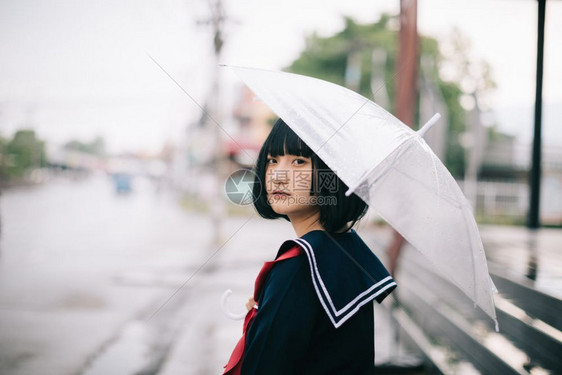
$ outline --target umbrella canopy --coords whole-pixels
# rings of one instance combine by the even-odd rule
[[[488,272],[487,262],[479,233],[470,205],[452,176],[421,136],[437,120],[436,116],[417,133],[374,102],[344,87],[325,81],[301,75],[277,71],[230,66],[259,98],[265,102],[338,176],[349,188],[345,195],[355,193],[401,234],[410,244],[427,257],[442,274],[446,276],[497,323],[493,295],[495,289]]]

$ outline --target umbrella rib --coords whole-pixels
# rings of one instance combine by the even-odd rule
[[[476,280],[476,272],[475,265],[476,263],[475,258],[476,254],[474,250],[472,250],[470,256],[473,270],[472,274],[473,276],[474,294],[473,298],[475,302],[475,306],[477,303],[479,294]],[[468,232],[468,236],[470,243],[471,250],[474,246],[474,239],[471,235],[470,231],[474,229],[475,223],[467,217],[467,211],[463,211],[463,218],[465,222],[465,226]],[[488,274],[487,265],[488,264],[484,263],[486,269],[486,273]],[[496,316],[493,316],[493,319],[496,320]],[[492,307],[493,305],[493,297],[492,299]]]
[[[436,194],[433,189],[423,182],[406,174],[395,167],[393,166],[392,166],[388,169],[392,169],[404,176],[415,182],[419,183],[419,185],[435,195],[437,195],[442,199],[447,202],[451,205],[457,208],[460,208],[464,205],[460,204],[455,204],[457,203],[446,196],[443,196],[439,194]]]
[[[349,187],[349,188],[345,195],[348,196],[355,192],[359,186],[369,179],[373,174],[382,164],[387,162],[392,163],[388,166],[380,174],[369,186],[373,184],[391,169],[393,163],[389,161],[392,156],[395,160],[412,145],[411,139],[405,139],[401,144],[396,147],[395,151],[389,154],[380,162],[375,164],[371,169],[366,172],[360,177],[358,182],[353,186]],[[398,155],[394,155],[394,153],[399,153]]]
[[[344,124],[337,129],[319,148],[317,151],[318,151],[336,134],[365,106],[369,101],[370,103],[370,99],[367,98],[365,102],[344,122]],[[396,71],[392,77],[393,80],[408,64],[405,62],[402,67]],[[372,94],[374,95],[375,94],[381,89],[386,86],[386,83],[384,83]],[[415,56],[411,56],[409,60],[413,60]]]
[[[437,189],[437,193],[435,193],[434,189],[429,186],[425,183],[403,172],[395,167],[394,165],[401,155],[405,152],[412,146],[414,142],[418,141],[418,136],[402,143],[397,150],[398,154],[393,156],[393,160],[389,160],[393,154],[389,154],[382,162],[377,165],[362,177],[356,187],[350,189],[352,193],[357,187],[371,176],[383,163],[388,162],[389,164],[386,168],[373,182],[369,184],[369,188],[392,169],[393,170],[407,178],[418,183],[422,187],[443,199],[453,206],[459,208],[463,205],[458,204],[453,200],[445,196],[441,196],[441,189],[438,177],[436,177],[438,186]],[[437,167],[433,155],[431,158],[435,175],[437,176]]]
[[[369,184],[369,188],[392,169],[406,177],[418,183],[429,191],[435,193],[433,189],[423,182],[408,175],[397,169],[394,165],[401,155],[409,149],[418,138],[414,138],[405,141],[396,149],[397,155],[390,154],[381,162],[366,173],[364,175],[354,187],[349,189],[350,194],[354,192],[363,182],[369,179],[378,168],[380,168],[383,163],[387,162],[389,164],[372,183]],[[443,199],[447,201],[452,205],[456,207],[461,207],[452,200],[444,196]],[[441,189],[438,178],[437,196],[441,196]],[[432,161],[435,174],[437,176],[436,170],[437,170],[435,161],[432,156]]]
[[[431,153],[429,153],[430,158],[431,158],[433,169],[433,171],[436,177],[437,189],[437,193],[440,197],[441,193],[441,187],[440,180],[437,173],[437,165],[435,160],[436,156],[435,156]],[[425,141],[422,142],[418,140],[423,147],[429,147]]]
[[[325,144],[335,135],[355,116],[366,104],[370,102],[369,98],[347,119],[328,139],[325,140],[315,152],[316,153],[322,149]]]

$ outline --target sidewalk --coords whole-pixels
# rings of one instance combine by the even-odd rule
[[[221,294],[227,289],[231,289],[233,293],[228,302],[231,311],[236,313],[245,311],[244,304],[252,292],[254,280],[264,261],[272,259],[283,240],[296,237],[290,224],[282,221],[270,221],[254,217],[230,240],[213,261],[213,267],[203,274],[198,275],[200,288],[196,298],[189,301],[184,313],[184,324],[158,375],[220,374],[242,332],[242,321],[231,320],[223,315],[220,305]],[[523,274],[524,269],[520,262],[528,257],[529,248],[526,244],[533,243],[539,259],[537,286],[560,292],[560,256],[555,250],[555,245],[562,242],[562,231],[552,230],[541,230],[530,237],[529,232],[522,227],[484,226],[480,230],[491,267],[503,267],[511,272]],[[396,335],[387,306],[391,302],[387,299],[382,306],[375,304],[376,340],[376,364],[392,361],[403,355],[409,355],[400,344],[396,343]],[[384,263],[386,260],[383,250],[391,237],[390,227],[363,226],[358,229],[358,233]],[[243,225],[246,218],[230,219],[229,233],[233,233],[238,227]],[[530,243],[528,238],[534,238]]]
[[[515,278],[531,283],[534,288],[562,300],[562,254],[559,249],[562,242],[562,229],[543,228],[533,231],[524,227],[504,226],[489,226],[480,226],[480,230],[490,269],[505,273]]]

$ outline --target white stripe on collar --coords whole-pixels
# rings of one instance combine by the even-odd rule
[[[324,309],[335,327],[337,328],[354,315],[362,306],[375,298],[389,288],[396,285],[393,279],[389,276],[373,285],[363,292],[359,294],[345,306],[341,309],[337,310],[318,270],[315,256],[311,246],[305,239],[298,238],[293,240],[298,243],[304,249],[308,259],[311,272],[312,281],[320,301]],[[356,307],[351,309],[354,305]]]

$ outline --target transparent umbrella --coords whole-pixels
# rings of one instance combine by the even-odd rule
[[[438,271],[449,279],[495,321],[498,330],[493,295],[496,290],[489,275],[486,258],[478,229],[470,205],[451,174],[422,138],[426,130],[438,120],[439,115],[434,116],[423,128],[416,132],[374,102],[342,86],[310,77],[285,72],[230,66],[251,90],[291,127],[300,138],[333,170],[349,188],[345,195],[355,193],[402,235],[412,246],[425,255]]]

